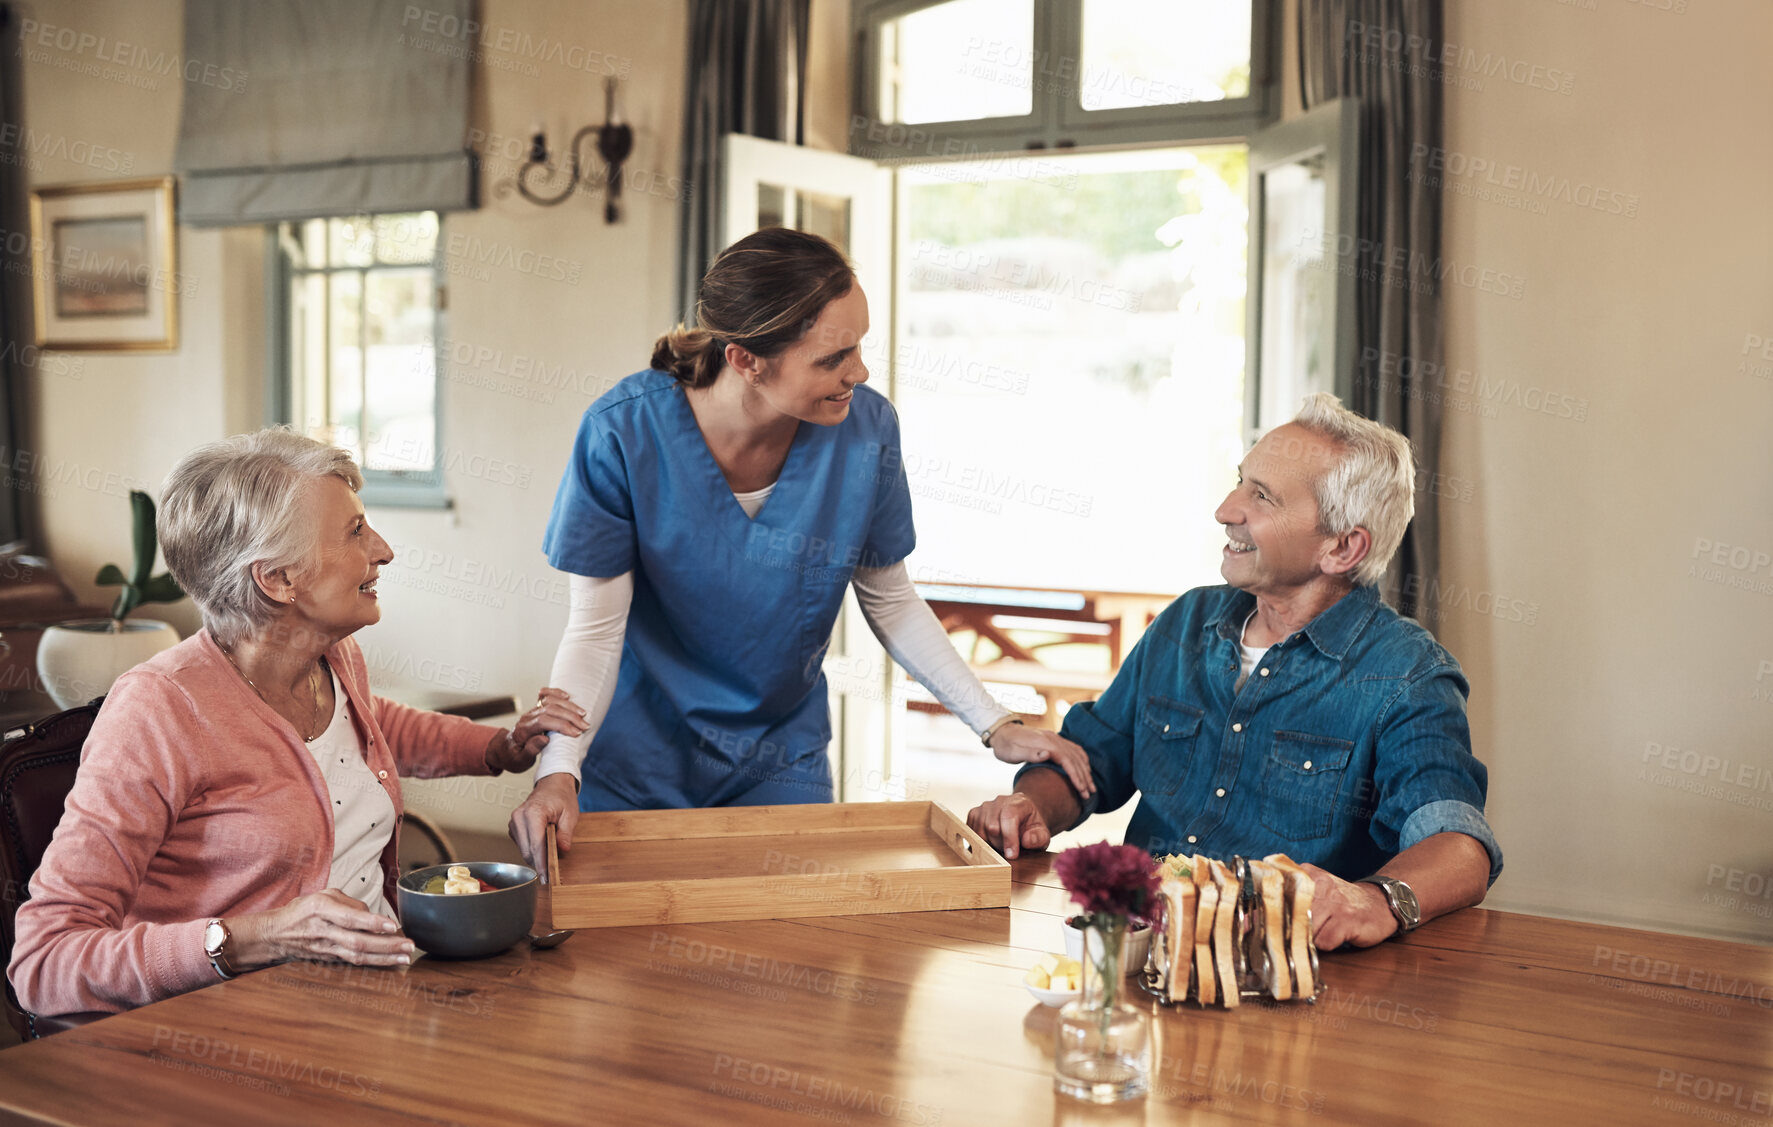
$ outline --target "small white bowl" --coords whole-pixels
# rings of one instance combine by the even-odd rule
[[[1123,977],[1139,973],[1145,966],[1149,952],[1152,930],[1148,925],[1135,930],[1129,930],[1123,937],[1120,963]],[[1072,959],[1084,961],[1084,939],[1083,932],[1066,921],[1062,921],[1066,954]]]
[[[1070,1001],[1080,997],[1081,989],[1062,991],[1038,988],[1024,981],[1024,988],[1045,1007],[1059,1007]]]

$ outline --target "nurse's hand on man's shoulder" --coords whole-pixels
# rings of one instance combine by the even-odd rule
[[[968,825],[1006,858],[1015,859],[1022,850],[1043,850],[1051,841],[1051,833],[1042,812],[1028,795],[1018,792],[992,799],[972,809],[967,816]]]
[[[545,776],[536,782],[531,794],[512,814],[509,823],[509,834],[528,862],[546,880],[547,865],[546,848],[546,829],[549,824],[555,825],[557,846],[561,853],[569,852],[572,842],[572,833],[580,814],[577,788],[572,776],[564,771]]]
[[[1008,722],[992,735],[990,748],[997,759],[1009,763],[1044,762],[1050,761],[1061,768],[1081,798],[1087,799],[1095,789],[1087,752],[1079,745],[1051,731]]]

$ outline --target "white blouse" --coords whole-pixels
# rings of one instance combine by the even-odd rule
[[[369,910],[396,919],[384,895],[381,857],[396,827],[393,802],[367,763],[361,739],[348,716],[346,694],[333,674],[335,705],[328,727],[307,746],[328,786],[335,840],[329,885],[363,902]]]

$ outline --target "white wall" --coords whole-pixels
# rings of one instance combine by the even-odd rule
[[[483,65],[473,123],[484,132],[483,208],[445,219],[444,250],[452,250],[443,410],[444,452],[454,509],[448,513],[377,508],[371,517],[399,553],[383,579],[384,621],[361,638],[369,656],[391,681],[425,680],[452,692],[468,684],[530,698],[546,682],[565,617],[565,583],[544,560],[540,541],[580,417],[590,402],[620,378],[646,367],[654,337],[673,320],[686,6],[652,0],[602,0],[598,2],[499,0],[483,7],[486,25],[606,53],[626,73],[618,98],[636,136],[620,223],[604,224],[601,196],[578,195],[555,207],[540,207],[498,190],[525,157],[529,123],[539,118],[556,150],[578,127],[604,119],[601,78],[538,61],[535,74]],[[447,823],[502,829],[508,809],[528,793],[526,779],[496,785],[427,784],[416,788]],[[534,275],[497,265],[515,251],[550,255],[556,260]]]
[[[1678,5],[1494,0],[1447,4],[1448,42],[1571,76],[1567,95],[1461,67],[1447,97],[1446,149],[1527,175],[1600,189],[1635,216],[1547,200],[1543,214],[1477,195],[1487,174],[1448,178],[1445,255],[1525,280],[1519,301],[1456,285],[1446,288],[1448,368],[1490,389],[1455,396],[1462,406],[1492,405],[1495,413],[1449,409],[1443,471],[1470,483],[1469,499],[1443,497],[1443,636],[1471,675],[1474,738],[1492,773],[1490,815],[1509,858],[1491,905],[1771,941],[1773,934],[1773,677],[1773,445],[1773,361],[1751,339],[1773,339],[1773,221],[1765,202],[1773,174],[1772,6],[1753,0]],[[1547,393],[1587,404],[1581,421],[1530,410]],[[1504,618],[1474,612],[1502,598]],[[1651,745],[1678,748],[1667,768]],[[1730,544],[1713,564],[1703,543]]]

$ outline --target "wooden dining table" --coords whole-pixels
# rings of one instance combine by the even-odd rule
[[[0,1053],[0,1122],[76,1124],[979,1124],[1684,1124],[1773,1122],[1773,949],[1472,908],[1374,948],[1325,954],[1317,1003],[1246,1003],[1233,1011],[1159,1005],[1128,980],[1131,996],[1153,1016],[1155,1050],[1150,1095],[1126,1105],[1099,1109],[1053,1093],[1051,1058],[1055,1014],[1024,992],[1021,976],[1042,952],[1062,950],[1061,921],[1069,912],[1047,853],[1014,860],[1010,908],[581,930],[555,950],[520,948],[480,961],[422,960],[398,971],[307,964],[278,966]]]

